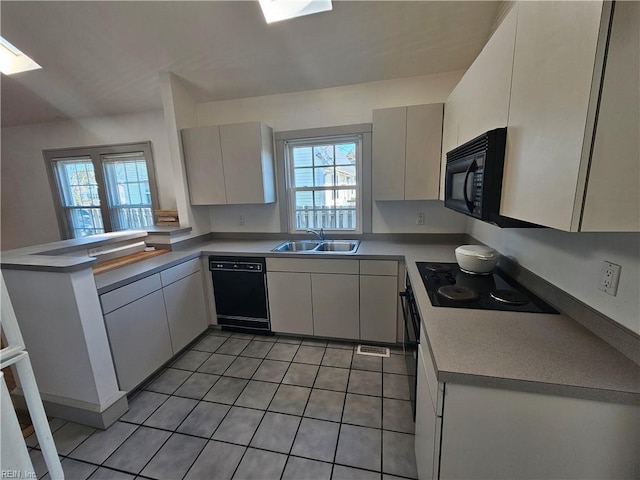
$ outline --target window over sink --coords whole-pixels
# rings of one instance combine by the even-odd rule
[[[285,144],[285,149],[287,172],[287,186],[289,206],[289,229],[291,233],[302,232],[308,229],[323,229],[329,231],[345,231],[357,233],[362,232],[360,201],[360,179],[362,140],[360,135],[341,136],[288,140]]]
[[[47,165],[62,237],[68,239],[114,231],[137,229],[143,229],[154,224],[153,211],[156,207],[157,198],[151,147],[150,142],[146,143],[50,150],[43,151]]]

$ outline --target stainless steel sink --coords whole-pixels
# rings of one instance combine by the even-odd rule
[[[330,253],[349,254],[356,252],[360,242],[359,240],[299,240],[297,241],[288,241],[281,244],[272,250],[275,252],[282,252],[308,254],[326,254]]]
[[[309,240],[300,240],[298,241],[288,241],[283,243],[274,249],[273,251],[282,252],[303,252],[312,250],[320,246],[321,241]]]
[[[319,245],[316,250],[320,252],[355,252],[358,246],[359,242],[355,241],[343,241],[336,240],[332,241],[326,241]]]

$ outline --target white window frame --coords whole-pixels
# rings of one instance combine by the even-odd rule
[[[355,234],[361,234],[363,230],[362,185],[362,155],[363,141],[362,134],[352,134],[312,137],[287,140],[284,143],[284,151],[286,175],[285,175],[287,195],[289,233],[304,233],[307,229],[296,229],[295,217],[296,213],[295,204],[295,191],[309,191],[314,192],[319,191],[356,190],[356,229],[323,229],[328,233]],[[294,187],[294,168],[291,156],[292,148],[306,146],[346,143],[351,142],[356,143],[356,184],[352,185],[319,187]]]

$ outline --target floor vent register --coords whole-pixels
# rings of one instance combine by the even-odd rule
[[[356,353],[361,355],[365,355],[381,357],[390,357],[390,352],[389,348],[385,347],[366,345],[358,345]]]

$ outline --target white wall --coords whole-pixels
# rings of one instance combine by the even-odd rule
[[[253,121],[260,121],[272,127],[275,132],[311,128],[366,123],[371,123],[373,109],[410,105],[444,102],[461,77],[463,72],[445,73],[308,91],[198,104],[198,121],[200,126]],[[463,232],[465,223],[442,212],[442,208],[427,202],[417,208],[412,202],[391,204],[387,201],[387,205],[373,205],[373,232]],[[212,230],[218,232],[280,232],[278,207],[273,205],[218,206],[209,208]],[[423,228],[415,225],[415,210],[426,213],[426,224]],[[245,226],[239,226],[239,218],[242,214]],[[279,200],[283,193],[279,191]]]
[[[570,233],[549,229],[501,229],[489,224],[469,219],[467,232],[476,239],[496,249],[502,254],[512,258],[519,264],[634,332],[640,334],[640,233]],[[606,260],[622,266],[617,296],[612,296],[598,290],[601,265]]]
[[[159,76],[162,95],[163,109],[165,113],[165,122],[170,162],[172,166],[173,174],[172,182],[176,200],[177,208],[181,225],[192,226],[189,236],[196,236],[210,232],[210,222],[207,208],[202,206],[192,206],[190,202],[185,164],[180,129],[197,126],[197,110],[195,101],[173,73],[162,72]]]
[[[146,141],[150,140],[152,144],[159,195],[160,208],[171,209],[177,207],[173,186],[173,176],[168,147],[163,111],[108,117],[99,117],[7,128],[2,128],[2,160],[0,168],[1,186],[1,248],[4,250],[61,240],[42,150],[48,149]]]
[[[457,213],[445,208],[442,201],[404,201],[400,202],[392,201],[378,202],[373,203],[372,219],[373,233],[461,233],[465,231],[467,218]],[[418,213],[425,213],[425,225],[417,225],[416,221]]]

